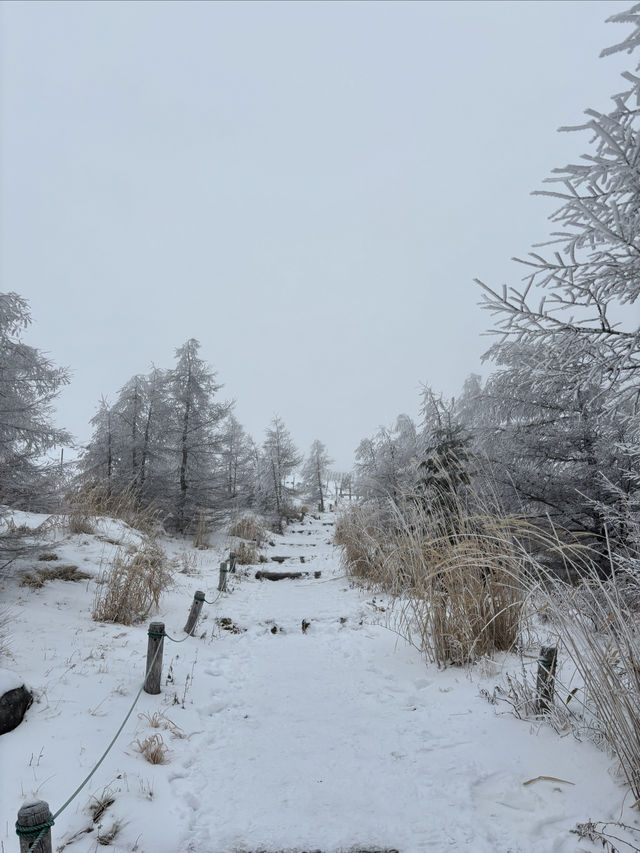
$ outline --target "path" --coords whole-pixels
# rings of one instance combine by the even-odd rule
[[[342,576],[326,517],[295,526],[269,553],[306,557],[304,567],[295,559],[268,568],[322,570],[322,579],[270,582],[243,578],[215,609],[245,631],[236,635],[220,629],[199,655],[193,678],[197,731],[181,744],[167,772],[181,849],[190,853],[230,853],[236,851],[395,849],[408,853],[426,850],[471,850],[475,853],[543,853],[594,849],[567,832],[577,822],[598,815],[600,784],[593,776],[594,750],[543,728],[532,735],[526,723],[495,715],[494,709],[478,697],[478,687],[460,670],[440,672],[427,668],[415,650],[375,623],[380,614],[371,604],[372,596],[351,588]],[[543,781],[525,787],[522,782],[544,774],[576,782],[574,786]],[[300,630],[303,618],[311,623],[306,635]]]

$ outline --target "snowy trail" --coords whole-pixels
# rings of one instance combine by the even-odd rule
[[[415,650],[372,621],[378,615],[367,596],[342,580],[337,554],[326,542],[332,531],[325,524],[310,519],[301,532],[290,534],[271,552],[296,556],[308,545],[304,569],[322,571],[321,581],[241,581],[219,611],[247,632],[235,635],[222,631],[198,666],[194,681],[208,698],[197,709],[201,734],[193,738],[169,774],[177,821],[182,828],[181,849],[198,852],[372,849],[501,851],[567,851],[579,849],[568,829],[585,818],[584,788],[545,782],[523,788],[523,782],[544,773],[578,783],[592,772],[593,753],[587,748],[580,768],[574,744],[543,730],[533,739],[523,723],[500,717],[478,697],[478,689],[460,671],[430,672]],[[306,635],[300,630],[303,618],[311,623]],[[290,559],[281,568],[300,568]],[[495,749],[502,737],[507,750]],[[595,807],[597,785],[590,790]],[[514,753],[511,741],[515,736],[519,747]]]
[[[165,640],[162,693],[142,696],[111,753],[83,791],[55,822],[54,849],[73,853],[98,853],[98,835],[119,827],[109,849],[115,853],[282,853],[362,851],[472,851],[476,853],[576,853],[598,849],[570,832],[579,822],[621,819],[625,791],[610,772],[611,760],[590,744],[557,735],[547,725],[522,722],[497,710],[478,695],[481,687],[491,691],[499,679],[500,662],[471,669],[438,671],[385,625],[384,599],[350,585],[342,575],[338,552],[331,544],[333,514],[295,524],[266,551],[289,559],[245,568],[230,578],[231,592],[205,608],[195,636],[178,645]],[[90,618],[95,581],[77,585],[58,581],[34,591],[6,581],[3,593],[12,609],[15,638],[11,664],[36,690],[36,700],[22,726],[0,738],[0,840],[6,853],[18,848],[12,824],[23,799],[45,798],[55,811],[90,771],[130,707],[143,677],[147,627],[96,623]],[[218,577],[217,566],[229,543],[221,540],[214,549],[198,553],[198,565],[177,577],[157,616],[174,637],[181,633],[194,591],[201,587],[212,600]],[[73,537],[54,532],[50,545],[64,558],[97,573],[110,541],[122,535],[121,525],[106,521],[101,535]],[[150,765],[136,748],[139,741],[159,733],[170,749],[167,764]],[[256,569],[321,571],[321,579],[257,581]],[[107,791],[114,800],[97,823],[92,820],[90,807]],[[165,540],[170,555],[191,557],[194,552],[183,540]],[[155,713],[177,724],[181,738],[150,725]],[[230,619],[242,631],[231,634],[217,620]],[[568,782],[540,781],[524,784],[545,775]],[[509,667],[519,666],[516,658],[505,658]],[[627,823],[637,818],[626,808]]]

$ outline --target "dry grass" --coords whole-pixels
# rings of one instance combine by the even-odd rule
[[[94,599],[92,616],[95,621],[114,622],[126,625],[135,624],[147,616],[153,607],[157,608],[162,594],[172,582],[172,575],[164,552],[152,539],[147,539],[138,550],[133,553],[118,550],[107,570],[101,575]]]
[[[79,569],[78,566],[69,564],[59,564],[59,565],[44,567],[38,567],[24,574],[21,579],[20,585],[35,589],[42,588],[47,582],[58,580],[73,582],[90,579],[91,575]]]
[[[7,606],[0,606],[0,659],[1,659],[9,654],[11,645],[11,634],[10,629],[13,623],[12,613]]]
[[[179,555],[172,558],[171,565],[174,570],[182,574],[189,575],[195,574],[197,570],[197,555],[191,552],[183,551]]]
[[[68,512],[65,520],[70,533],[90,534],[95,531],[93,520],[100,515],[121,520],[133,528],[150,535],[161,526],[161,511],[153,506],[143,506],[135,489],[132,487],[117,494],[112,493],[102,484],[85,484],[66,497]]]
[[[612,573],[610,579],[602,579],[600,568],[594,563],[588,575],[576,586],[544,576],[534,590],[548,619],[548,624],[558,644],[560,656],[576,671],[572,683],[579,685],[576,691],[558,683],[558,692],[568,697],[556,710],[571,718],[568,723],[582,734],[588,735],[594,742],[605,745],[617,757],[622,772],[636,800],[640,801],[640,611],[637,606],[640,589],[640,573]],[[569,695],[573,700],[571,712],[567,703]]]
[[[255,543],[240,542],[235,551],[237,564],[242,565],[253,565],[259,562],[259,558]]]
[[[148,762],[155,765],[164,764],[168,763],[168,757],[169,749],[164,742],[162,736],[157,734],[146,737],[142,742],[138,739],[135,746]]]
[[[100,795],[92,797],[92,801],[89,807],[93,822],[95,823],[99,822],[104,813],[115,801],[115,795],[112,789],[108,787],[105,787]]]
[[[259,547],[267,536],[267,532],[264,526],[257,516],[250,514],[246,514],[231,525],[228,531],[228,535],[253,542]]]
[[[90,517],[79,511],[75,511],[68,514],[66,518],[66,526],[69,533],[73,535],[90,535],[95,533],[95,527]]]
[[[521,519],[489,515],[466,515],[461,511],[445,519],[436,518],[413,501],[398,507],[355,506],[339,519],[335,540],[342,548],[347,570],[356,580],[394,595],[396,629],[421,647],[425,654],[439,665],[469,663],[493,652],[517,648],[525,633],[545,636],[543,644],[557,646],[560,668],[555,678],[556,700],[548,719],[560,730],[572,729],[578,736],[586,736],[615,756],[636,801],[640,801],[640,571],[636,561],[631,571],[616,569],[612,559],[609,577],[604,577],[599,556],[562,531],[542,531]],[[521,674],[507,676],[506,687],[489,698],[506,700],[519,717],[540,715],[535,679],[535,668],[523,666]],[[556,568],[545,568],[540,558]]]
[[[46,561],[44,562],[53,561],[57,561],[59,558],[57,554],[53,553],[43,553],[38,557],[38,561]]]
[[[490,516],[459,516],[454,533],[447,519],[447,529],[418,503],[408,503],[401,511],[389,506],[383,516],[375,507],[355,506],[340,517],[334,539],[343,551],[343,560],[350,575],[367,585],[386,591],[397,597],[396,628],[440,666],[468,664],[481,657],[515,648],[520,634],[522,610],[525,593],[521,580],[522,562],[514,547],[508,526],[503,519]]]
[[[204,511],[200,511],[196,530],[194,536],[193,547],[199,550],[206,550],[210,548],[210,536],[208,520]]]
[[[104,846],[110,846],[120,833],[123,827],[126,825],[124,821],[120,820],[116,820],[106,832],[99,833],[96,840],[99,845]]]
[[[152,714],[144,713],[138,715],[138,718],[147,722],[150,727],[163,730],[168,731],[176,738],[184,739],[186,736],[180,727],[161,712],[156,711]]]
[[[559,667],[554,680],[555,700],[544,716],[558,732],[571,731],[580,738],[585,737],[614,755],[635,799],[640,802],[640,610],[637,603],[640,592],[640,574],[613,571],[610,578],[603,580],[601,566],[595,559],[589,569],[587,556],[583,550],[576,555],[566,552],[567,563],[577,556],[570,573],[579,573],[582,579],[575,585],[561,579],[538,566],[529,581],[529,602],[536,607],[532,615],[541,617],[546,635],[545,644],[557,646]],[[505,676],[504,685],[496,688],[493,695],[485,694],[492,702],[501,700],[509,704],[516,715],[523,719],[540,716],[535,668],[525,666],[523,661],[522,672]]]

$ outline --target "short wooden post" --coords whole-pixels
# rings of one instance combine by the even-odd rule
[[[20,809],[15,827],[20,841],[20,853],[52,853],[51,827],[54,823],[48,803],[42,800],[26,802]]]
[[[203,591],[197,590],[194,595],[194,599],[192,603],[186,624],[184,628],[184,632],[191,636],[195,629],[205,599],[205,595]]]
[[[165,626],[163,622],[152,622],[149,627],[148,634],[148,644],[146,670],[147,672],[144,685],[144,692],[151,694],[159,694],[161,691],[160,686],[161,682],[164,633]]]
[[[536,688],[537,700],[536,706],[538,714],[548,713],[553,705],[554,687],[557,657],[557,647],[553,646],[542,646],[539,653]]]
[[[235,551],[230,551],[229,558],[229,568],[232,573],[236,572],[237,555]]]
[[[227,592],[227,574],[228,570],[226,561],[222,561],[220,564],[219,573],[219,577],[218,592]]]

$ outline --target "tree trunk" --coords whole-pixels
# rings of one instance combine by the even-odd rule
[[[181,442],[181,446],[182,450],[181,455],[180,478],[179,521],[179,529],[182,534],[185,530],[185,513],[188,488],[187,475],[188,453],[188,431],[190,408],[190,402],[188,399],[185,404],[185,410],[183,420],[183,426]]]

